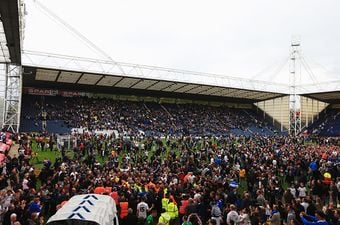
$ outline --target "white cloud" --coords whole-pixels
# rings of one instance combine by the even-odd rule
[[[227,1],[179,0],[164,1],[156,0],[99,0],[95,1],[73,0],[43,0],[43,4],[74,27],[111,56],[114,60],[119,61],[152,65],[237,76],[252,77],[275,62],[279,62],[288,57],[291,37],[297,34],[301,36],[303,53],[310,58],[327,68],[335,79],[340,79],[340,45],[338,41],[340,37],[340,31],[337,27],[340,21],[340,2],[335,0],[324,1],[320,0],[248,0]],[[27,1],[28,9],[28,15],[26,21],[25,49],[88,57],[99,57],[94,52],[90,50],[75,37],[53,22],[34,6],[33,1]],[[324,79],[327,70],[317,67],[317,77]],[[268,72],[255,78],[268,80],[273,72]],[[281,79],[290,75],[286,70],[282,75],[276,76]]]

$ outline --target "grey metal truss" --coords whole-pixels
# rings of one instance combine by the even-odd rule
[[[240,89],[261,91],[286,94],[290,93],[288,84],[281,84],[273,82],[248,79],[244,78],[214,74],[167,68],[120,62],[115,62],[108,60],[93,59],[47,53],[28,51],[23,51],[22,60],[24,66],[28,66],[53,69],[74,71],[107,75],[117,75],[115,76],[142,78],[166,81],[177,82],[224,87],[228,87]]]
[[[300,53],[300,42],[298,41],[292,41],[291,47],[290,62],[290,111],[289,130],[290,134],[295,136],[299,134],[301,131],[301,120],[300,107],[301,109],[300,100],[300,96],[297,95],[297,81],[299,77],[300,75],[301,77],[301,67],[299,67],[298,63],[300,63],[301,56]]]
[[[7,64],[6,63],[5,94],[4,99],[3,122],[3,128],[14,133],[19,131],[20,121],[21,108],[21,104],[22,76],[22,67],[17,65]]]
[[[300,85],[296,86],[297,95],[298,94],[303,94],[316,93],[329,92],[333,92],[340,91],[340,80],[332,80],[334,81],[320,82],[316,84],[315,83],[309,84]]]

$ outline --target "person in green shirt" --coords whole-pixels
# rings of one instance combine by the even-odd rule
[[[183,219],[184,222],[180,225],[192,225],[192,223],[188,220],[187,216],[184,216]]]
[[[191,225],[195,224],[202,225],[202,222],[198,215],[195,213],[193,213],[188,216],[189,217],[184,216],[183,218],[184,222],[183,221],[182,225]]]
[[[157,216],[157,211],[158,210],[154,209],[150,212],[152,213],[146,218],[146,222],[145,225],[153,225],[154,223],[154,221]]]

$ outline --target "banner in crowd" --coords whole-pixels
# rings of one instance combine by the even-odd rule
[[[65,97],[72,97],[85,96],[85,93],[84,92],[70,91],[65,91],[61,90],[60,92],[59,90],[59,95]]]
[[[24,87],[23,89],[23,93],[26,94],[35,95],[52,96],[54,96],[58,95],[59,90],[48,89],[38,88],[28,87]]]
[[[70,97],[85,96],[86,94],[85,92],[73,91],[60,90],[50,89],[40,88],[28,87],[24,87],[23,89],[23,93],[26,94],[34,95],[51,96],[57,96],[57,95],[65,97]]]

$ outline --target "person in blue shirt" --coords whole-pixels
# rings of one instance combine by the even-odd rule
[[[28,210],[29,214],[32,215],[32,213],[40,213],[41,211],[40,202],[39,198],[35,198],[33,202],[29,205]]]
[[[307,215],[303,212],[300,214],[301,220],[304,225],[328,225],[328,223],[325,219],[326,216],[325,215],[322,211],[318,211],[315,213],[315,217],[310,215]]]
[[[317,170],[317,163],[314,161],[312,161],[309,166],[309,167],[312,171],[313,172]]]

